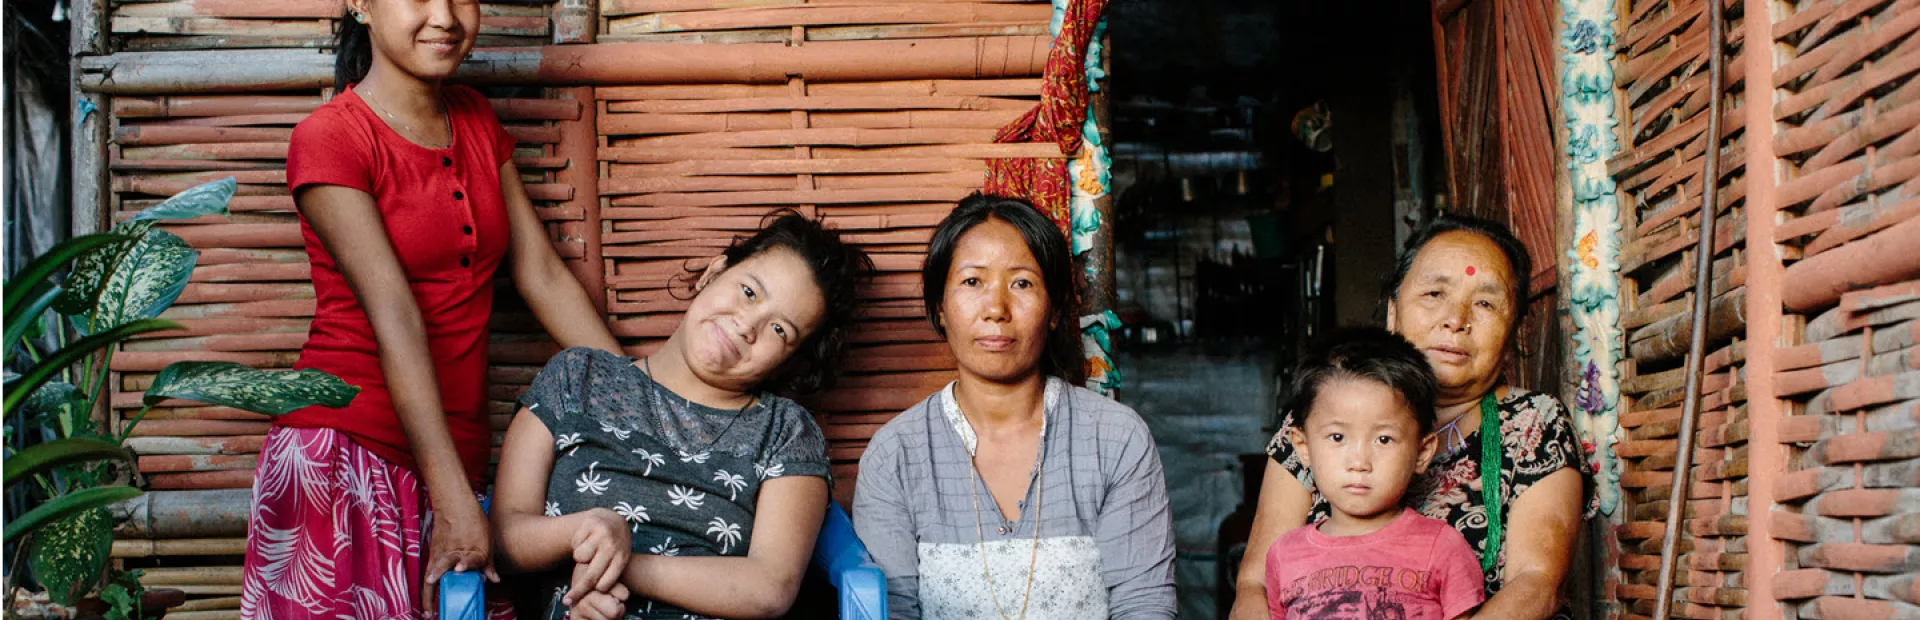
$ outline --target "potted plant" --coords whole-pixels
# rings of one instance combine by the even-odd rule
[[[100,424],[94,414],[108,388],[111,359],[120,342],[139,335],[182,328],[179,324],[158,317],[183,293],[199,255],[179,237],[155,226],[159,222],[225,214],[238,185],[231,177],[194,187],[139,213],[105,233],[74,238],[37,257],[5,283],[3,355],[5,359],[4,406],[6,441],[4,479],[9,504],[22,500],[32,506],[4,525],[4,542],[15,555],[7,559],[6,589],[11,599],[22,558],[52,604],[117,620],[145,616],[137,575],[108,570],[114,524],[109,506],[141,495],[134,483],[134,458],[123,444],[149,409],[172,398],[195,401],[275,416],[313,405],[344,407],[359,390],[320,370],[262,371],[227,362],[177,362],[160,371],[142,397],[143,408],[116,427]],[[23,358],[29,364],[18,375],[12,371]],[[66,278],[56,282],[54,276],[70,265]]]

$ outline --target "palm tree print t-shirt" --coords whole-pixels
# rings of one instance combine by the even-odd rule
[[[784,476],[830,476],[823,434],[806,409],[788,399],[766,395],[745,409],[719,409],[693,403],[656,384],[632,359],[595,349],[575,348],[564,351],[546,366],[518,402],[544,423],[554,438],[554,463],[545,501],[546,516],[561,516],[605,506],[625,518],[632,532],[632,553],[677,556],[747,556],[758,493],[765,481]],[[629,600],[628,618],[677,620],[699,617],[679,608],[635,596]],[[570,568],[545,577],[546,619],[559,620],[568,612],[560,602]]]

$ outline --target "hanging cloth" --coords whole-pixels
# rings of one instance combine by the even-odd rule
[[[995,143],[1052,142],[1059,146],[1063,155],[1072,155],[1082,147],[1082,128],[1088,114],[1089,92],[1085,63],[1091,39],[1109,0],[1068,0],[1063,20],[1044,67],[1040,103],[996,134]],[[1067,158],[1041,159],[993,159],[988,162],[986,193],[1024,198],[1050,217],[1064,233],[1070,230],[1070,179]]]

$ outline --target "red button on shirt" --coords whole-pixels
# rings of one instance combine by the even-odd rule
[[[509,245],[510,231],[499,180],[500,167],[510,159],[515,142],[498,121],[484,97],[468,87],[450,86],[443,91],[452,126],[453,144],[444,150],[417,146],[386,125],[350,87],[298,125],[292,134],[287,170],[289,185],[294,191],[309,185],[336,185],[364,191],[374,196],[391,242],[420,309],[448,426],[469,479],[483,481],[492,443],[486,408],[487,343],[494,275]],[[343,276],[303,215],[300,224],[311,264],[316,300],[315,316],[297,367],[325,370],[362,389],[357,398],[345,409],[312,407],[275,419],[278,426],[335,428],[394,464],[418,469],[387,390],[370,321]]]

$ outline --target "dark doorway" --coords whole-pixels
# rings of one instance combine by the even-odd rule
[[[1430,14],[1424,3],[1292,3],[1263,0],[1114,0],[1110,12],[1117,294],[1127,337],[1115,345],[1124,381],[1118,398],[1142,413],[1156,433],[1172,489],[1177,545],[1176,574],[1183,618],[1218,618],[1232,601],[1224,589],[1238,563],[1252,506],[1243,504],[1266,461],[1263,454],[1296,352],[1304,342],[1334,325],[1378,324],[1380,284],[1412,222],[1431,213],[1444,189]]]

